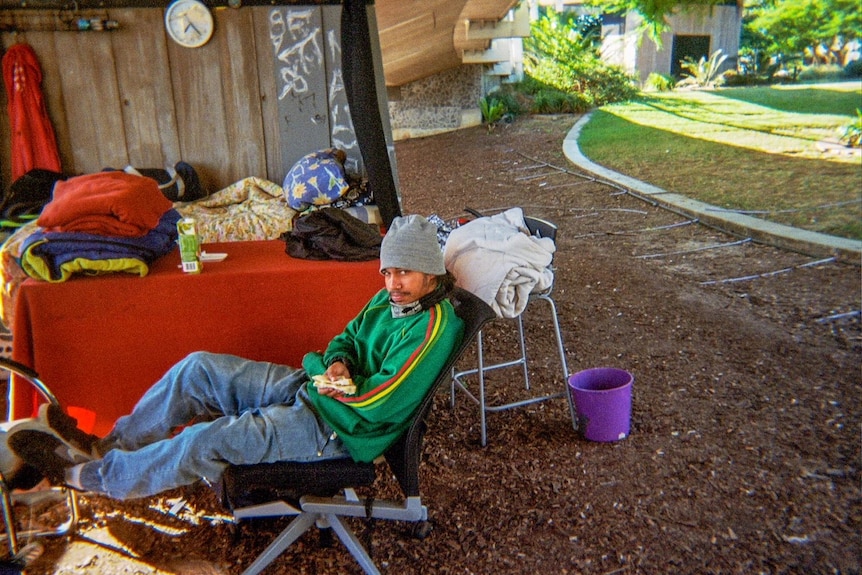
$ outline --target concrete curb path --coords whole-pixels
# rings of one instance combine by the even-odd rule
[[[577,141],[581,129],[592,115],[588,113],[578,120],[566,136],[562,150],[570,162],[604,180],[614,183],[640,199],[699,220],[704,224],[741,237],[751,238],[757,242],[794,251],[815,257],[833,257],[857,265],[862,264],[862,241],[848,239],[800,229],[759,219],[747,215],[723,211],[713,206],[662,189],[605,168],[589,160],[581,153]]]

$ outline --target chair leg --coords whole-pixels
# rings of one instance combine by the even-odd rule
[[[309,529],[318,522],[326,527],[333,529],[341,541],[363,569],[367,575],[381,575],[379,571],[364,547],[349,527],[339,515],[331,513],[322,514],[311,512],[306,512],[297,516],[269,545],[241,575],[258,575]]]
[[[465,373],[456,371],[456,366],[451,367],[450,392],[450,409],[454,409],[456,401],[456,392],[460,382],[459,378],[466,374]]]
[[[548,395],[533,397],[500,405],[488,406],[485,396],[485,373],[491,370],[510,367],[520,364],[522,367],[526,389],[530,390],[527,356],[522,314],[517,317],[521,355],[519,359],[486,366],[484,360],[482,332],[480,330],[476,336],[478,368],[457,372],[453,368],[450,390],[450,407],[454,408],[456,388],[460,387],[467,396],[479,405],[481,440],[482,447],[487,446],[487,413],[515,408],[565,396],[568,405],[573,428],[577,429],[575,406],[568,388],[568,366],[555,302],[548,294],[534,296],[548,303],[550,310],[563,379],[563,389],[559,392]],[[478,393],[474,395],[466,387],[461,378],[475,373],[479,377]]]
[[[17,530],[13,513],[13,505],[10,492],[4,481],[0,487],[0,497],[2,497],[2,513],[6,531],[10,556],[14,556],[18,551],[18,547]]]
[[[317,514],[313,513],[304,513],[297,516],[255,560],[241,575],[257,575],[281,554],[295,541],[313,525],[317,519]]]
[[[482,332],[480,330],[476,336],[477,344],[477,373],[479,381],[480,418],[481,438],[481,445],[484,447],[487,443],[487,424],[485,394],[485,375]]]
[[[367,575],[380,575],[380,572],[363,546],[356,537],[352,530],[345,524],[343,519],[337,515],[333,514],[327,514],[326,516],[332,528],[336,533],[341,541],[347,548],[363,569]]]
[[[456,372],[454,367],[451,374],[450,395],[450,408],[454,408],[456,389],[459,388],[472,400],[479,406],[481,438],[481,445],[485,446],[487,442],[487,411],[495,409],[486,406],[485,393],[485,372],[496,367],[502,367],[506,365],[502,364],[485,369],[484,360],[484,352],[482,332],[481,330],[476,333],[477,359],[477,368]],[[478,378],[478,393],[474,395],[467,388],[460,378],[475,374]],[[512,361],[512,366],[516,363]]]
[[[523,312],[517,316],[520,350],[521,354],[519,360],[522,366],[524,381],[526,390],[530,390],[530,385],[526,351],[526,346],[523,321]]]
[[[562,369],[564,392],[569,408],[571,418],[574,429],[577,430],[577,422],[575,408],[568,384],[569,372],[559,322],[556,305],[553,299],[549,296],[541,296],[537,299],[543,299],[549,303],[551,310],[551,315]]]

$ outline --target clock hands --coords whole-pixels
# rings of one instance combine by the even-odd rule
[[[183,29],[183,33],[188,33],[191,29],[197,36],[201,36],[201,32],[195,25],[189,17],[190,12],[194,11],[194,7],[181,12],[175,13],[177,14],[171,16],[171,20],[175,21],[177,20],[184,21],[186,24]]]
[[[185,25],[183,28],[183,34],[187,34],[191,29],[195,35],[200,36],[202,35],[200,30],[196,27],[192,20],[188,16],[189,10],[185,11],[177,14],[170,19],[173,21],[180,21],[181,25],[185,21]]]
[[[200,36],[202,34],[201,33],[198,29],[190,20],[186,19],[187,23],[188,22],[184,30],[186,33],[190,30],[189,29],[193,30],[196,35]]]

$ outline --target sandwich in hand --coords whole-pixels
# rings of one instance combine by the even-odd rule
[[[334,380],[329,379],[326,375],[316,375],[312,377],[313,385],[318,389],[335,389],[347,395],[351,395],[356,393],[356,387],[351,378],[342,378]]]

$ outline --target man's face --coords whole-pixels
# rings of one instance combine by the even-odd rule
[[[415,271],[397,268],[385,268],[381,272],[385,280],[385,286],[393,303],[400,305],[412,304],[436,289],[436,276]]]

